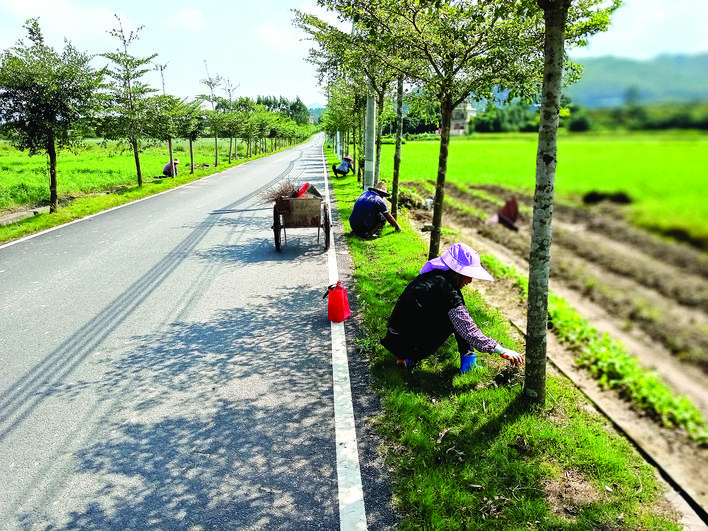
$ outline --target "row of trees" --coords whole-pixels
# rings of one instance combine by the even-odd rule
[[[323,122],[325,130],[333,134],[338,131],[353,141],[355,154],[360,150],[365,114],[368,122],[374,117],[372,99],[377,102],[378,119],[377,144],[380,148],[380,124],[386,121],[385,113],[397,116],[397,141],[394,165],[392,204],[396,206],[399,168],[402,163],[400,146],[404,85],[415,98],[411,103],[418,109],[433,109],[439,112],[440,144],[429,257],[438,257],[452,113],[456,106],[467,100],[492,100],[500,91],[510,99],[536,100],[540,105],[539,139],[530,259],[525,393],[533,401],[545,403],[545,376],[548,282],[555,172],[557,156],[556,139],[559,121],[562,79],[577,79],[578,69],[566,61],[565,44],[582,45],[588,35],[607,28],[610,15],[619,5],[620,1],[586,0],[318,0],[319,5],[333,11],[346,26],[343,30],[310,14],[296,11],[296,24],[310,35],[316,46],[310,50],[310,60],[317,66],[320,82],[328,88],[328,107]],[[373,145],[365,148],[365,162],[372,160]],[[374,169],[374,182],[378,181],[378,171]],[[381,150],[376,149],[376,164]]]
[[[652,130],[687,129],[708,130],[708,102],[698,103],[680,103],[646,104],[629,101],[625,105],[613,108],[589,109],[573,103],[568,98],[562,98],[563,111],[561,115],[560,126],[575,132],[584,132],[594,130]],[[470,132],[538,132],[539,114],[535,106],[519,101],[503,106],[491,105],[471,119],[469,126]]]
[[[156,54],[145,57],[136,57],[130,53],[130,47],[138,39],[142,26],[128,32],[116,15],[117,24],[109,33],[121,43],[115,51],[99,54],[109,63],[104,68],[95,68],[92,64],[93,57],[79,51],[68,41],[61,54],[46,44],[37,19],[29,19],[25,25],[27,39],[4,51],[0,59],[0,132],[19,149],[28,151],[29,155],[46,154],[49,161],[50,187],[50,211],[57,211],[57,152],[63,148],[71,149],[89,135],[117,141],[120,148],[133,151],[138,186],[143,184],[140,154],[147,146],[167,141],[172,162],[172,138],[186,138],[190,145],[191,171],[194,172],[193,142],[205,134],[213,135],[215,142],[215,165],[219,164],[219,138],[229,138],[228,157],[237,156],[235,139],[240,138],[246,141],[247,156],[266,150],[268,141],[271,149],[302,139],[311,134],[307,109],[301,101],[290,102],[282,98],[260,98],[256,101],[243,97],[234,97],[235,87],[228,79],[208,74],[202,82],[210,91],[190,101],[167,94],[164,81],[165,66],[155,64]],[[146,73],[156,69],[160,71],[163,82],[162,94],[142,80]],[[220,88],[226,93],[225,97],[216,93]]]
[[[609,130],[619,129],[640,131],[645,130],[689,129],[700,130],[708,130],[708,102],[684,103],[643,104],[631,100],[621,106],[614,108],[588,109],[574,105],[569,105],[569,116],[565,119],[567,128],[572,131]]]

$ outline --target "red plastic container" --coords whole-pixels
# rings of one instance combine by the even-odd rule
[[[297,196],[298,198],[303,196],[307,191],[310,186],[310,184],[309,183],[305,183],[300,189]]]
[[[328,292],[324,295],[328,297],[328,318],[334,322],[342,322],[351,315],[348,300],[347,291],[342,284],[340,280],[336,283],[328,287]]]

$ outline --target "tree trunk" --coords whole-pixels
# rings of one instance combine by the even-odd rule
[[[189,140],[190,161],[191,170],[190,168],[190,174],[194,174],[194,168],[195,170],[194,163],[194,162],[193,139],[189,137]]]
[[[445,189],[445,183],[449,146],[451,121],[453,108],[450,94],[444,94],[440,101],[441,105],[441,134],[438,170],[434,202],[433,221],[433,225],[430,238],[429,259],[435,258],[439,255],[439,251]]]
[[[403,77],[399,75],[397,87],[397,108],[396,131],[396,139],[394,161],[392,189],[391,200],[391,213],[393,217],[397,219],[398,208],[399,178],[401,158],[402,133],[403,129]]]
[[[49,157],[50,192],[50,213],[56,212],[58,207],[57,174],[57,157],[55,139],[53,133],[50,133],[47,152]]]
[[[362,167],[360,157],[361,150],[360,137],[360,129],[358,125],[358,113],[357,118],[354,122],[352,134],[354,139],[353,144],[353,159],[356,164],[356,169],[357,183],[361,183]]]
[[[172,138],[170,135],[168,138],[168,144],[169,158],[171,166],[170,171],[171,177],[174,178],[176,172],[176,168],[174,164],[173,149]]]
[[[552,234],[551,226],[553,209],[555,176],[557,160],[557,134],[559,119],[562,73],[564,61],[565,24],[571,0],[538,0],[538,5],[544,10],[545,32],[544,55],[544,72],[536,168],[536,185],[534,197],[531,246],[529,258],[529,269],[525,382],[524,393],[535,403],[544,405],[546,396],[546,367],[549,269]]]
[[[130,141],[133,152],[136,168],[138,184],[140,186],[142,186],[143,182],[141,169],[139,155],[138,144],[137,140],[134,139]]]

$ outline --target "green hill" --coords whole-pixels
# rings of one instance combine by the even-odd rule
[[[326,109],[326,107],[319,104],[315,104],[308,106],[308,108],[310,115],[313,119],[316,124],[323,113]]]
[[[708,53],[696,55],[665,55],[646,61],[609,57],[575,59],[575,62],[583,66],[584,70],[581,80],[572,86],[565,89],[565,93],[572,98],[573,102],[586,107],[615,107],[626,103],[628,94],[631,90],[637,96],[640,103],[690,102],[701,101],[708,101]]]

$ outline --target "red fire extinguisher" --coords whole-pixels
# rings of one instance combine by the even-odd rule
[[[328,304],[328,318],[334,322],[342,322],[351,315],[348,300],[347,291],[339,280],[337,283],[329,286],[327,291],[323,297],[329,297]]]

